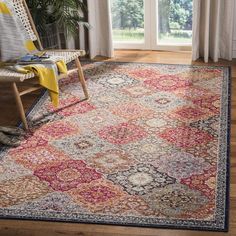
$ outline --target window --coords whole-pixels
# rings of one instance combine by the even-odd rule
[[[113,31],[113,35],[114,41],[119,42],[144,42],[144,0],[112,0],[112,17]]]
[[[191,44],[192,38],[192,0],[159,0],[158,5],[158,42],[165,44]]]
[[[191,50],[192,34],[192,0],[111,0],[114,47],[117,48],[143,49],[156,50]]]

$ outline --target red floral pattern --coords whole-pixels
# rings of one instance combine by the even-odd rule
[[[134,125],[130,123],[121,123],[120,125],[107,127],[102,130],[98,133],[100,137],[106,140],[111,143],[116,144],[125,144],[136,141],[142,139],[147,136],[147,134],[144,130],[144,129],[138,126]]]
[[[211,112],[216,113],[214,114],[219,114],[220,112],[221,101],[220,100],[220,96],[212,96],[210,97],[201,99],[197,99],[193,101],[194,104],[206,109],[207,109]]]
[[[157,135],[162,138],[176,146],[182,148],[188,148],[199,145],[206,144],[213,140],[214,139],[211,135],[206,132],[199,130],[198,129],[185,126],[181,127],[180,127],[168,129]]]
[[[51,164],[59,163],[63,160],[67,160],[70,158],[62,152],[51,146],[40,146],[38,147],[32,148],[28,148],[19,152],[20,153],[11,153],[10,158],[17,163],[22,165],[26,168],[30,169],[31,170],[36,170],[34,169],[45,167]]]
[[[143,79],[154,78],[158,77],[160,74],[161,73],[157,70],[149,69],[141,69],[137,70],[129,71],[128,74],[132,77],[139,79]]]
[[[201,88],[201,87],[196,86],[192,86],[187,89],[185,88],[176,89],[178,90],[174,91],[175,94],[186,99],[192,100],[197,99],[203,99],[207,97],[212,95],[212,91],[211,93],[209,90]]]
[[[0,214],[11,217],[61,220],[88,223],[106,223],[172,227],[178,227],[215,230],[223,229],[226,221],[225,208],[225,198],[227,191],[227,127],[228,103],[227,98],[228,70],[222,67],[208,67],[129,63],[119,63],[102,62],[85,64],[84,71],[90,95],[90,100],[83,101],[84,95],[77,78],[73,74],[60,82],[60,106],[56,110],[51,104],[49,97],[46,93],[29,114],[28,119],[32,130],[17,148],[3,149],[0,153]]]
[[[84,101],[83,102],[79,99],[75,97],[71,97],[73,98],[68,98],[60,100],[60,107],[55,109],[51,104],[47,106],[51,111],[56,112],[61,115],[64,116],[70,116],[78,114],[82,114],[90,111],[96,108],[88,102]]]
[[[82,185],[77,188],[71,189],[68,193],[72,198],[74,201],[78,203],[84,207],[89,208],[92,212],[97,212],[101,211],[108,206],[115,205],[120,198],[125,196],[128,195],[124,192],[117,186],[113,184],[109,181],[99,180],[92,183],[86,185]]]
[[[211,199],[213,199],[215,198],[215,194],[216,176],[216,167],[212,167],[212,168],[205,170],[203,174],[197,175],[192,175],[191,177],[187,178],[181,180],[181,183],[186,185],[190,187],[192,189],[196,189],[200,191],[206,196]]]
[[[104,152],[98,153],[94,156],[90,158],[90,161],[93,166],[102,172],[106,173],[110,173],[117,172],[117,170],[122,170],[129,169],[130,165],[134,164],[135,163],[133,155],[131,155],[121,150],[112,149]]]
[[[16,148],[11,149],[9,152],[10,155],[15,155],[22,152],[26,149],[33,149],[39,147],[45,147],[48,143],[48,141],[44,138],[46,137],[31,135],[23,141],[22,142],[20,146]]]
[[[36,176],[40,179],[49,182],[50,185],[54,190],[59,191],[67,191],[73,188],[75,188],[82,184],[87,183],[89,183],[102,177],[103,176],[94,169],[87,167],[87,165],[82,161],[64,161],[66,162],[62,162],[57,165],[50,166],[43,168],[34,170],[34,175]]]
[[[162,91],[173,91],[179,88],[187,87],[191,85],[191,83],[190,81],[174,75],[162,75],[157,78],[145,80],[144,83],[147,86],[154,89]]]
[[[136,119],[140,117],[145,117],[150,115],[154,113],[155,112],[150,109],[145,108],[137,104],[133,103],[124,103],[126,104],[121,104],[121,105],[116,107],[112,109],[111,108],[112,113],[118,116],[120,116],[129,120],[134,119]]]
[[[61,121],[57,121],[45,125],[37,130],[35,133],[36,136],[43,137],[48,140],[51,139],[59,139],[66,136],[67,135],[79,134],[80,133],[79,128],[72,123],[65,122]]]
[[[214,114],[209,112],[203,109],[196,106],[184,106],[182,107],[175,109],[177,110],[172,110],[172,112],[170,112],[170,116],[184,122],[189,123],[201,120],[206,119],[212,116]]]

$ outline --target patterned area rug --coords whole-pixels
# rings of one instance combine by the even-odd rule
[[[100,62],[85,64],[84,69],[91,96],[90,101],[80,101],[83,95],[79,84],[73,75],[61,82],[61,103],[59,109],[54,110],[45,93],[28,115],[33,131],[17,148],[3,149],[0,155],[0,214],[2,218],[15,218],[126,225],[223,231],[227,229],[228,193],[228,147],[229,87],[230,73],[228,68],[220,67],[207,67],[172,65]]]

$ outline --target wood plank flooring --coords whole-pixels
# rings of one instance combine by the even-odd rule
[[[206,232],[183,230],[177,230],[157,229],[149,228],[114,226],[97,225],[62,223],[31,221],[5,220],[0,220],[0,236],[61,236],[65,235],[74,236],[200,236],[236,236],[236,60],[229,62],[223,60],[218,63],[210,63],[208,64],[219,65],[232,66],[232,92],[231,141],[231,167],[230,218],[230,229],[228,233]],[[123,50],[115,51],[115,57],[111,60],[115,61],[138,62],[175,64],[192,64],[190,52],[168,52],[146,51]],[[0,87],[0,125],[14,125],[19,118],[17,114],[13,97],[9,86],[5,85]],[[31,106],[34,101],[38,97],[39,93],[38,92],[25,96],[23,100],[26,110]],[[193,63],[199,65],[206,65],[201,61]],[[96,60],[103,60],[105,59],[97,56]]]

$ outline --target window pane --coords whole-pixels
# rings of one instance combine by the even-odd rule
[[[192,4],[193,0],[159,0],[158,5],[158,42],[162,44],[182,44],[187,43],[191,44],[192,40]]]
[[[143,42],[144,40],[144,0],[111,0],[112,12],[113,37],[114,41],[131,42]]]

